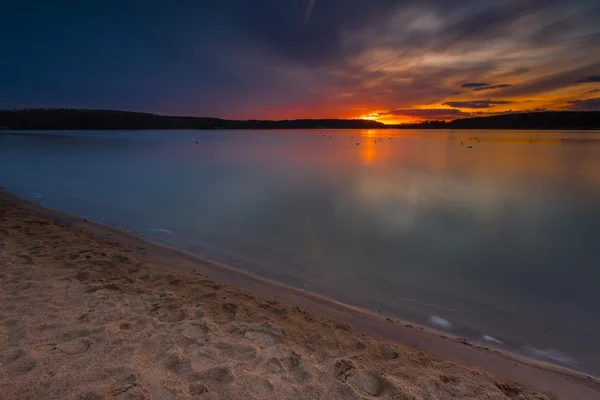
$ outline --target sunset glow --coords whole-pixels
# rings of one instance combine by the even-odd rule
[[[436,0],[427,2],[350,0],[342,8],[336,0],[296,0],[257,7],[251,2],[239,2],[234,6],[213,2],[196,1],[193,6],[174,5],[166,8],[148,3],[141,7],[126,7],[112,10],[103,4],[74,6],[64,13],[47,4],[39,4],[39,21],[28,19],[28,7],[15,1],[3,10],[2,37],[11,37],[4,52],[10,55],[10,63],[0,63],[0,108],[49,107],[78,107],[132,110],[164,114],[246,119],[341,118],[373,120],[391,124],[453,119],[515,112],[557,110],[600,110],[600,44],[599,40],[600,8],[595,0],[559,1],[546,0],[468,1],[461,2]],[[92,15],[103,15],[102,21],[92,19]],[[29,43],[31,35],[42,39]],[[55,20],[51,29],[44,21]]]

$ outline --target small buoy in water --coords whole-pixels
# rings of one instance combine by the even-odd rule
[[[473,147],[470,145],[467,147],[470,149]]]
[[[358,146],[359,144],[357,141],[356,145]]]
[[[195,144],[198,144],[198,141],[196,141]]]
[[[529,140],[529,143],[532,143],[532,140]]]
[[[462,146],[464,142],[461,141],[460,145]]]
[[[376,140],[374,140],[374,143],[376,143]]]

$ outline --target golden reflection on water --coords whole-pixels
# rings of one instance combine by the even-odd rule
[[[596,133],[582,134],[562,133],[550,133],[546,135],[538,133],[501,134],[477,133],[462,131],[450,134],[441,132],[432,134],[421,133],[412,131],[394,135],[392,140],[384,133],[367,131],[360,141],[360,149],[358,153],[358,162],[362,165],[371,167],[384,165],[399,168],[417,168],[440,177],[449,170],[456,171],[478,180],[486,180],[508,179],[519,176],[525,171],[530,174],[576,179],[578,174],[585,173],[588,179],[590,174],[599,169],[596,163],[590,169],[591,152],[600,151],[600,136]]]
[[[377,150],[376,145],[373,140],[367,140],[363,141],[360,145],[360,159],[363,165],[370,165],[376,160],[377,156]]]
[[[299,137],[294,133],[277,133],[259,142],[254,140],[225,147],[210,148],[206,145],[188,147],[189,154],[185,154],[190,160],[218,152],[220,159],[235,162],[243,160],[267,164],[280,163],[288,167],[296,167],[301,171],[308,163],[323,174],[334,176],[345,176],[344,171],[364,167],[365,171],[361,172],[361,179],[392,181],[398,182],[406,178],[408,172],[423,174],[422,180],[428,182],[431,190],[441,190],[458,179],[467,180],[480,189],[500,187],[507,183],[520,181],[523,175],[582,182],[587,185],[600,183],[600,132],[536,131],[429,131],[407,130],[350,130],[307,133]],[[174,157],[182,158],[183,153],[173,153]]]

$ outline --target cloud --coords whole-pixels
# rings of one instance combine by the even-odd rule
[[[587,76],[587,77],[577,80],[576,83],[595,83],[600,82],[600,76]]]
[[[305,15],[304,24],[306,24],[308,23],[314,6],[315,0],[309,0]]]
[[[218,8],[227,29],[239,36],[249,38],[256,46],[262,48],[276,59],[288,63],[312,67],[327,65],[334,65],[361,52],[372,43],[365,43],[351,47],[345,45],[345,37],[347,33],[360,30],[385,19],[403,4],[387,0],[378,0],[371,2],[360,0],[347,0],[341,8],[337,0],[322,0],[318,1],[308,0],[281,1],[275,0],[258,0],[254,1],[217,2],[209,6]],[[206,7],[203,2],[198,8]]]
[[[453,101],[442,103],[445,105],[456,108],[469,108],[473,109],[490,108],[494,107],[496,105],[501,105],[514,103],[512,101],[502,100],[473,100],[471,101]]]
[[[552,70],[531,78],[503,91],[503,95],[517,96],[522,95],[529,95],[553,90],[566,87],[573,85],[574,81],[583,74],[586,74],[600,69],[600,57],[596,60],[583,66],[571,67],[567,67],[558,63],[555,68],[561,72]]]
[[[491,85],[490,83],[480,82],[466,82],[468,83],[464,83],[460,86],[463,88],[473,88],[486,87]]]
[[[541,112],[548,111],[548,109],[546,108],[533,108],[535,109],[516,110],[512,110],[512,109],[504,111],[498,112],[477,112],[473,113],[479,116],[499,115],[514,114],[528,113],[537,112]]]
[[[596,77],[600,69],[599,34],[600,9],[597,0],[504,0],[429,0],[422,2],[403,0],[345,0],[342,7],[339,0],[249,0],[180,2],[167,9],[155,1],[139,2],[124,0],[118,4],[113,2],[74,5],[65,10],[42,2],[33,10],[24,2],[13,2],[3,13],[0,37],[11,37],[4,52],[11,55],[11,63],[0,63],[0,107],[47,106],[83,106],[193,115],[212,115],[231,118],[354,117],[378,110],[406,110],[426,104],[440,104],[448,100],[493,96],[484,90],[502,90],[501,98],[550,98],[541,93],[571,86],[583,77]],[[477,100],[469,102],[448,101],[453,108],[490,108],[499,103]],[[565,104],[552,99],[535,104],[557,108]],[[434,118],[442,112],[433,108],[425,118]],[[457,90],[465,90],[470,97],[458,97]]]
[[[457,96],[467,93],[463,91],[456,91],[458,92],[453,92],[452,95]]]
[[[484,87],[477,87],[472,90],[477,91],[491,90],[504,88],[513,86],[509,84],[497,84],[495,85],[491,85]]]
[[[574,100],[566,102],[570,104],[567,108],[574,111],[600,111],[600,97],[596,97],[598,98],[594,98],[582,100]]]
[[[461,110],[453,109],[433,108],[435,109],[394,109],[380,114],[383,116],[399,116],[410,117],[425,120],[448,120],[469,117],[473,114]]]

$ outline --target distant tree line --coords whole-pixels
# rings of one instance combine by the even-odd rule
[[[420,123],[412,124],[395,125],[396,128],[405,129],[494,129],[513,130],[517,129],[530,130],[538,129],[543,130],[561,129],[582,130],[587,130],[600,129],[600,112],[589,111],[585,112],[575,111],[549,111],[545,112],[514,113],[481,117],[458,119],[449,122],[441,121],[429,121]]]
[[[515,113],[453,120],[449,122],[441,121],[428,121],[414,124],[386,125],[377,121],[365,120],[324,119],[268,120],[231,120],[207,117],[190,117],[164,116],[155,114],[112,110],[35,108],[37,109],[0,110],[0,129],[23,130],[129,130],[152,129],[322,129],[378,129],[387,128],[412,129],[600,129],[600,112],[582,112],[574,111]]]
[[[38,109],[0,110],[0,129],[29,130],[118,130],[161,129],[310,129],[315,128],[338,129],[373,129],[385,127],[382,123],[366,120],[323,119],[304,119],[272,121],[268,120],[230,120],[206,117],[188,117],[164,116],[147,113],[109,110],[76,109]]]

